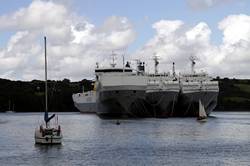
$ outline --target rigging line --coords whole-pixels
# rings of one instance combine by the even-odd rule
[[[173,102],[172,105],[173,103],[171,112],[170,116],[172,117],[173,115],[175,103],[175,97],[177,96],[174,96]]]
[[[143,109],[148,115],[148,116],[152,115],[148,112],[148,110],[145,105],[143,101],[144,100],[140,100],[140,102],[141,102],[144,109]]]
[[[192,98],[190,100],[189,105],[184,114],[184,116],[186,116],[192,104],[193,99],[193,95]]]
[[[126,107],[124,107],[124,110],[128,115],[131,115],[133,117],[136,118],[136,116],[131,111],[128,111],[126,110]],[[131,107],[131,103],[129,107]],[[131,102],[132,103],[132,102]]]

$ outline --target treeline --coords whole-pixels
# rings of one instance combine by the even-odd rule
[[[13,81],[4,79],[0,79],[0,112],[11,110],[17,112],[39,112],[44,111],[45,104],[44,89],[44,81],[35,80],[27,82],[25,81]],[[219,81],[220,91],[218,97],[218,102],[216,110],[224,111],[237,110],[244,111],[250,110],[250,80],[221,78],[217,77],[215,80]],[[54,112],[59,112],[78,111],[74,106],[72,98],[72,93],[78,93],[83,91],[83,86],[86,91],[93,89],[93,82],[85,79],[81,81],[77,82],[72,82],[67,79],[60,81],[48,80],[48,101],[49,111]]]
[[[35,80],[27,82],[25,81],[13,81],[4,79],[0,79],[0,112],[8,111],[9,110],[17,112],[37,112],[44,111],[45,105],[45,86],[44,81]],[[71,82],[67,79],[60,81],[48,80],[48,103],[49,111],[54,112],[59,112],[78,111],[74,106],[72,99],[72,94],[82,92],[84,86],[84,90],[89,90],[93,88],[92,81],[84,79],[84,80],[77,82]]]
[[[219,81],[219,84],[220,90],[218,98],[218,102],[216,110],[225,111],[233,111],[237,110],[242,111],[250,111],[250,80],[246,79],[233,79],[225,78],[221,79],[219,78],[214,79]]]

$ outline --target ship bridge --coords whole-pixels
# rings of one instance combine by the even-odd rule
[[[117,73],[126,72],[132,72],[132,69],[130,68],[96,68],[95,71],[95,73],[109,73],[113,72]]]

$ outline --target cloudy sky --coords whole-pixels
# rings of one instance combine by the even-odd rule
[[[109,56],[113,50],[118,54],[118,63],[121,63],[121,55],[125,53],[125,58],[131,60],[141,58],[146,62],[148,70],[152,70],[152,55],[160,56],[160,72],[167,72],[171,70],[171,63],[175,61],[178,72],[190,72],[189,56],[197,56],[197,71],[203,70],[214,76],[244,78],[250,78],[250,1],[246,0],[192,0],[170,1],[163,0],[147,1],[140,1],[128,0],[124,1],[110,0],[84,0],[80,1],[74,0],[9,0],[0,3],[0,78],[20,80],[44,79],[44,73],[43,36],[47,36],[48,43],[47,47],[49,72],[49,79],[59,79],[68,78],[72,80],[81,80],[85,78],[94,78],[94,68],[97,61],[104,66],[110,62]]]

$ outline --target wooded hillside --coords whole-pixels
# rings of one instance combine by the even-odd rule
[[[13,81],[4,79],[0,79],[0,113],[9,110],[13,110],[17,112],[37,112],[44,111],[44,81],[35,80],[27,82],[25,81]],[[225,111],[237,110],[241,111],[245,111],[250,110],[250,80],[243,80],[223,78],[224,79],[216,78],[219,82],[220,91],[218,98],[218,102],[216,110]],[[55,112],[78,111],[74,106],[72,99],[72,94],[82,92],[83,88],[88,91],[93,88],[92,81],[84,79],[84,80],[77,82],[72,82],[67,79],[60,81],[48,81],[48,92],[49,111]]]

